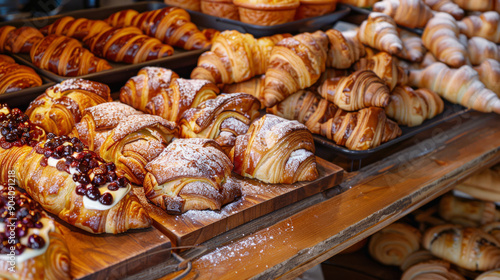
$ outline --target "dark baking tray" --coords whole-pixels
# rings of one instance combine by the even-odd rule
[[[445,106],[443,112],[435,117],[424,121],[421,125],[413,127],[401,126],[402,131],[402,135],[375,148],[360,151],[356,150],[350,150],[344,147],[337,145],[331,140],[319,135],[313,135],[314,139],[317,144],[323,146],[327,152],[347,159],[353,161],[351,169],[357,169],[354,165],[360,165],[357,167],[361,167],[361,161],[376,154],[387,152],[397,144],[418,134],[431,129],[438,125],[452,120],[469,112],[471,110],[462,106],[445,101],[444,102]],[[328,157],[332,155],[324,155]]]
[[[196,65],[199,55],[209,49],[187,51],[175,47],[174,55],[167,57],[136,64],[130,64],[110,62],[113,69],[103,71],[80,76],[78,77],[108,84],[124,83],[132,76],[136,75],[139,70],[146,66],[160,66],[172,69],[180,68],[192,65]],[[79,10],[49,17],[26,20],[14,21],[1,24],[4,25],[12,25],[17,27],[27,25],[39,28],[51,23],[64,16],[71,16],[77,18],[84,17],[90,19],[104,19],[113,13],[126,9],[133,9],[139,12],[158,9],[168,6],[160,2],[149,1],[147,2],[140,2],[127,5],[90,9]],[[59,82],[69,78],[55,74],[49,71],[39,68],[32,64],[28,54],[13,55],[25,64],[31,66],[40,74],[54,81]]]
[[[249,33],[257,37],[269,36],[281,33],[292,33],[294,34],[302,32],[312,32],[320,29],[326,26],[330,26],[338,20],[349,14],[350,8],[346,6],[342,6],[337,8],[334,12],[321,16],[308,18],[271,26],[263,26],[245,23],[240,21],[217,17],[199,12],[191,11],[192,16],[192,20],[196,25],[212,28],[219,30],[236,30],[243,33]]]
[[[354,6],[349,4],[344,4],[342,3],[337,5],[341,7],[346,7],[351,9],[354,12],[366,15],[367,17],[372,11],[372,9],[370,8],[362,8]],[[424,34],[423,33],[423,29],[419,28],[409,28],[398,24],[398,27],[414,33],[420,35]]]

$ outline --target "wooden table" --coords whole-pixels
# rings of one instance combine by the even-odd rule
[[[426,203],[448,191],[459,181],[476,171],[490,166],[500,161],[500,120],[500,116],[492,114],[484,114],[472,112],[453,121],[439,126],[425,134],[400,144],[407,147],[358,171],[347,174],[342,184],[335,188],[288,206],[252,221],[203,243],[209,250],[201,257],[194,258],[191,271],[185,279],[268,279],[277,278],[288,279],[293,278],[402,217]],[[143,276],[153,279],[170,279],[179,273],[166,275],[161,264],[143,272]],[[193,257],[193,250],[179,253],[186,258]]]

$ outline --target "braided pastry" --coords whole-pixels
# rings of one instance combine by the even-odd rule
[[[399,36],[396,24],[392,18],[385,14],[377,12],[372,12],[368,17],[368,19],[362,22],[358,35],[361,42],[371,47],[381,51],[384,51],[390,54],[399,54],[403,49],[403,44]]]
[[[42,84],[42,80],[38,74],[31,68],[26,66],[17,64],[13,59],[5,55],[0,55],[0,94],[12,92],[21,90],[27,88],[41,86]]]
[[[450,194],[442,197],[439,204],[439,214],[442,218],[451,223],[460,224],[466,226],[477,226],[486,224],[500,220],[500,211],[496,210],[495,203],[490,202],[460,198]]]
[[[365,55],[365,49],[363,45],[358,38],[358,30],[354,30],[343,32],[334,29],[330,29],[325,32],[329,39],[330,45],[328,52],[328,58],[327,56],[326,66],[338,69],[345,69],[350,67],[354,62],[358,61],[361,57]]]
[[[0,28],[0,52],[19,53],[29,53],[32,47],[44,37],[40,31],[35,28],[27,26],[18,28],[11,26],[7,25]]]
[[[396,23],[403,26],[411,28],[423,28],[427,23],[429,19],[433,17],[433,13],[431,9],[421,0],[385,0],[375,3],[373,6],[373,11],[377,12],[381,12],[388,15],[393,18]]]
[[[490,11],[481,14],[480,16],[474,15],[469,16],[458,22],[458,24],[461,33],[465,34],[466,36],[470,38],[475,36],[484,38],[495,43],[500,43],[500,14],[494,11]]]
[[[86,37],[91,37],[100,32],[101,30],[109,28],[109,24],[104,21],[100,20],[91,20],[84,18],[80,18],[76,19],[70,16],[66,16],[57,20],[53,23],[46,26],[39,30],[46,36],[52,34],[61,35],[71,37],[77,39],[81,41]]]
[[[299,181],[311,181],[316,179],[318,175],[314,153],[315,149],[312,135],[305,126],[296,121],[291,121],[269,114],[252,123],[246,134],[238,136],[234,147],[231,151],[230,156],[234,165],[234,172],[246,177],[257,179],[267,183],[279,183],[292,184]]]
[[[37,42],[31,49],[30,53],[31,61],[38,67],[52,72],[61,76],[70,77],[78,76],[110,69],[111,67],[106,60],[95,57],[92,53],[83,47],[80,42],[73,38],[57,35],[50,35]]]

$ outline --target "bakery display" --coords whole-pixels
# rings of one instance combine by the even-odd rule
[[[71,37],[77,39],[81,41],[86,37],[92,37],[104,29],[109,28],[109,24],[102,20],[91,20],[84,18],[76,18],[69,16],[64,16],[53,23],[40,28],[40,32],[41,32],[46,36],[52,34],[61,35]]]
[[[34,27],[26,26],[18,28],[8,25],[6,25],[0,28],[0,52],[2,53],[6,52],[11,53],[30,53],[31,48],[44,37],[42,33]]]
[[[43,82],[39,75],[31,68],[26,66],[17,64],[11,57],[4,55],[0,55],[0,94],[18,91],[27,88],[36,87],[42,85]]]
[[[50,216],[45,213],[38,203],[16,189],[14,185],[0,184],[0,197],[2,213],[10,213],[7,215],[2,215],[0,235],[1,236],[0,251],[2,254],[0,258],[0,277],[4,279],[20,280],[23,279],[72,279],[70,272],[70,255],[67,244],[60,230]],[[12,270],[10,253],[13,252],[16,265]],[[16,238],[9,238],[11,235],[11,227],[15,228]]]
[[[233,0],[234,5],[238,7],[239,16],[241,21],[245,23],[266,26],[275,25],[293,21],[297,10],[300,4],[300,0],[278,0],[274,1],[264,0]]]
[[[433,17],[433,13],[430,7],[425,4],[423,0],[402,0],[398,1],[390,0],[384,0],[379,2],[374,3],[373,7],[373,11],[383,13],[388,15],[393,18],[396,23],[402,26],[413,28],[423,28],[427,23],[429,19]]]
[[[383,13],[377,12],[372,12],[368,17],[368,19],[362,22],[358,35],[361,42],[371,47],[381,51],[384,51],[390,54],[399,54],[403,49],[403,44],[399,35],[395,21],[389,16]]]
[[[461,20],[458,24],[461,33],[465,34],[466,36],[470,38],[475,36],[484,38],[495,43],[500,43],[500,14],[494,11],[490,11],[481,14],[480,16],[474,15],[468,16]]]

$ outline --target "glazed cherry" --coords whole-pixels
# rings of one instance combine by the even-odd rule
[[[77,193],[75,194],[81,195],[85,195],[87,190],[86,189],[86,188],[80,185],[78,187],[77,185],[75,192]]]
[[[118,185],[116,184],[118,183],[113,182],[111,184],[110,182],[107,186],[108,190],[113,191],[115,191],[119,189]]]
[[[97,200],[101,197],[100,192],[98,188],[94,186],[88,186],[86,190],[86,195],[89,199],[93,200]]]
[[[45,245],[45,241],[41,236],[34,234],[33,234],[28,237],[28,247],[34,249],[40,249],[44,247]]]
[[[104,205],[111,205],[113,202],[113,196],[109,193],[105,193],[99,198],[99,202],[103,204]]]

